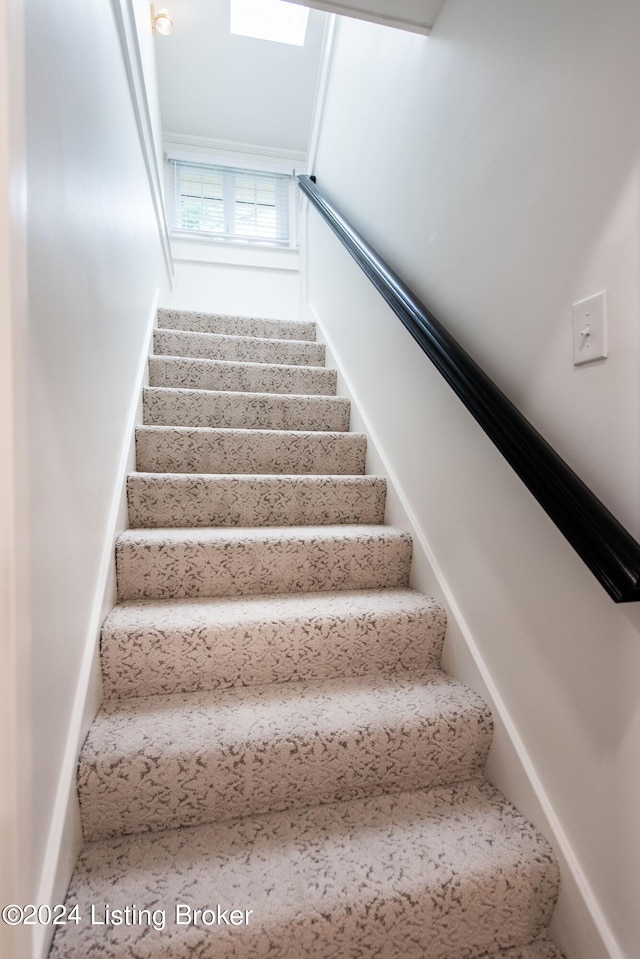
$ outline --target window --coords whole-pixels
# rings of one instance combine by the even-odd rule
[[[293,178],[288,175],[168,159],[167,201],[169,225],[173,234],[196,234],[208,237],[217,237],[247,242],[269,243],[280,246],[294,245],[290,212]]]
[[[309,8],[280,0],[230,0],[230,33],[238,35],[299,46],[304,45],[309,12]]]

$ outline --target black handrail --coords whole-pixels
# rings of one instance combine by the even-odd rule
[[[445,379],[615,602],[640,601],[640,545],[543,438],[385,262],[337,210],[318,188],[314,177],[298,176],[300,187]]]

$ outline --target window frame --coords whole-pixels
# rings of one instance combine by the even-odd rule
[[[179,238],[193,238],[211,242],[225,242],[237,245],[262,246],[278,249],[298,247],[298,218],[296,204],[299,200],[298,192],[295,188],[295,171],[287,173],[219,163],[205,158],[199,160],[168,156],[165,158],[166,176],[166,191],[165,202],[170,235]],[[201,183],[207,173],[217,173],[221,175],[222,230],[210,230],[185,227],[182,200],[186,193],[180,181],[181,174],[188,174],[189,170],[202,172]],[[254,199],[256,230],[252,234],[238,229],[238,204],[244,201],[237,200],[238,186],[243,179],[253,186],[255,196],[261,183],[272,187],[274,192],[274,204],[260,204]],[[273,232],[261,227],[258,221],[260,205],[272,207],[275,217]]]

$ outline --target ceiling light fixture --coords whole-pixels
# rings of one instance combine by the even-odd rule
[[[173,26],[173,20],[167,9],[161,8],[156,14],[154,5],[151,3],[151,14],[152,32],[167,36],[172,32]]]

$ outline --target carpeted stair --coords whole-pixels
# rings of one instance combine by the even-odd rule
[[[85,843],[69,889],[68,904],[79,904],[80,922],[58,927],[50,959],[465,959],[562,959],[546,932],[558,892],[558,867],[548,843],[482,776],[492,732],[491,715],[478,695],[439,670],[446,615],[437,602],[410,589],[411,537],[384,524],[385,479],[365,475],[366,437],[348,432],[349,405],[335,396],[336,381],[310,323],[161,310],[136,446],[138,471],[127,479],[130,528],[118,539],[116,553],[119,603],[103,623],[101,657],[105,700],[79,757],[78,788]]]

